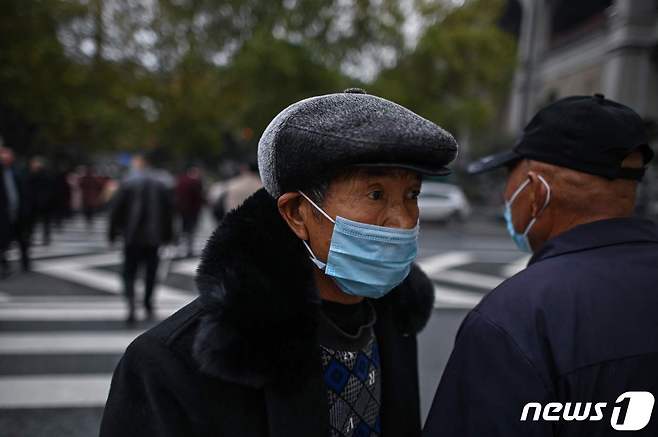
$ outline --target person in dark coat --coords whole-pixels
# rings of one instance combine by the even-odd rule
[[[418,196],[422,173],[447,174],[445,166],[455,158],[457,145],[452,136],[432,123],[391,102],[353,89],[343,93],[315,97],[293,104],[274,119],[259,141],[259,166],[265,186],[226,216],[204,249],[196,280],[201,297],[131,343],[116,369],[101,426],[100,436],[238,436],[242,437],[373,436],[419,437],[420,419],[416,336],[428,319],[433,307],[433,285],[413,262],[417,250]]]
[[[54,189],[54,222],[55,226],[58,231],[62,231],[62,225],[64,220],[70,218],[71,214],[71,187],[69,181],[70,171],[59,164],[57,167],[53,183]]]
[[[28,232],[28,225],[27,208],[23,184],[14,167],[14,154],[10,148],[0,146],[0,278],[4,278],[10,274],[9,264],[5,254],[11,243],[15,241],[18,245],[21,255],[21,263],[23,271],[30,271]]]
[[[30,213],[29,226],[29,234],[31,239],[40,224],[42,233],[42,243],[46,246],[50,244],[51,240],[51,230],[54,208],[55,210],[55,188],[54,179],[48,168],[44,159],[39,156],[34,156],[29,163],[29,169],[26,178],[26,203],[29,204],[28,209]]]
[[[194,256],[194,241],[200,214],[205,201],[203,183],[201,177],[201,172],[199,168],[195,166],[190,166],[184,174],[179,175],[176,182],[175,195],[175,199],[176,209],[181,221],[181,231],[187,247],[187,256],[190,257]]]
[[[161,174],[150,167],[146,157],[138,155],[133,158],[131,173],[123,180],[119,189],[112,201],[110,216],[109,239],[112,244],[121,234],[124,244],[123,250],[124,258],[123,273],[124,291],[128,304],[127,323],[134,323],[136,311],[134,297],[135,293],[134,285],[138,269],[144,265],[145,271],[143,306],[149,319],[154,316],[153,296],[159,262],[159,249],[161,245],[169,243],[173,238],[173,219],[174,211],[171,181],[164,180]]]
[[[105,186],[105,182],[102,177],[97,174],[93,166],[85,166],[83,175],[78,179],[78,183],[81,193],[81,208],[88,227],[93,226],[93,219],[102,204],[102,196]]]
[[[476,173],[504,166],[510,169],[505,191],[507,228],[519,249],[533,253],[526,269],[499,285],[470,312],[459,329],[453,352],[441,379],[424,431],[425,437],[550,437],[592,437],[621,435],[620,430],[633,431],[631,435],[658,436],[658,414],[652,410],[658,390],[658,225],[648,220],[632,217],[638,183],[653,155],[640,117],[629,108],[598,95],[565,98],[543,109],[530,121],[515,149],[474,163],[469,170]]]

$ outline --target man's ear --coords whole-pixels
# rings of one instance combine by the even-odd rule
[[[644,165],[644,157],[642,153],[638,151],[632,151],[623,161],[620,167],[637,168],[642,168]]]
[[[546,187],[542,181],[541,181],[537,172],[531,170],[528,172],[528,176],[530,179],[530,183],[528,188],[530,191],[531,213],[533,218],[538,216],[542,211],[548,195],[548,191]]]
[[[296,192],[287,192],[280,196],[277,201],[278,210],[280,214],[297,237],[305,241],[309,239],[308,231],[305,222],[305,218],[306,214],[302,211],[302,196]]]

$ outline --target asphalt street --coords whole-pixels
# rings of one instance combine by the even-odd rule
[[[100,216],[90,228],[76,218],[54,234],[52,244],[47,247],[36,245],[32,250],[35,261],[33,272],[26,274],[17,273],[0,282],[0,433],[1,437],[28,436],[96,436],[113,369],[130,341],[154,323],[141,322],[129,329],[123,322],[125,312],[119,275],[120,259],[118,248],[109,248],[105,240],[105,220]],[[453,344],[455,334],[464,316],[486,293],[525,265],[527,258],[515,250],[501,222],[476,217],[465,223],[434,224],[422,223],[421,228],[419,262],[436,284],[436,306],[430,322],[419,338],[421,400],[424,418]],[[193,279],[198,258],[173,260],[166,282],[157,289],[157,318],[163,319],[194,298],[196,294]],[[212,222],[207,217],[197,242],[199,251],[212,229]],[[11,256],[16,260],[18,254],[12,251]]]

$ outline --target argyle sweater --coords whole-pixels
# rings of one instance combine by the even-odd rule
[[[365,324],[359,327],[355,335],[350,335],[340,328],[327,317],[323,317],[320,328],[321,352],[323,375],[328,397],[330,430],[330,437],[377,437],[381,434],[380,419],[381,391],[380,366],[378,348],[373,328],[375,320],[374,309],[367,303],[368,314]]]

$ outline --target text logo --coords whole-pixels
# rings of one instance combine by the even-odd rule
[[[544,405],[537,402],[530,402],[524,406],[520,421],[536,421],[540,420],[551,421],[601,421],[606,417],[607,403],[603,402],[569,402],[565,403],[551,402]],[[610,423],[613,429],[623,431],[635,431],[643,429],[650,421],[655,400],[652,393],[641,391],[630,391],[622,394],[615,401],[610,418]]]
[[[622,406],[615,406],[612,413],[611,424],[615,430],[632,431],[641,430],[649,423],[655,401],[653,394],[649,392],[632,391],[624,393],[617,398],[616,404]]]

